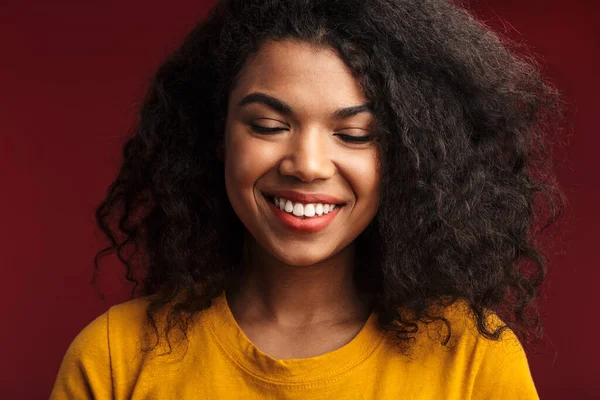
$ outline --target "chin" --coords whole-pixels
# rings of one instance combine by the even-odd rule
[[[293,258],[288,257],[284,259],[279,260],[287,265],[297,267],[308,267],[316,264],[325,259],[307,257],[305,256],[301,256]]]
[[[292,248],[295,246],[287,246],[286,248],[278,251],[270,251],[271,255],[278,259],[281,262],[287,265],[299,267],[307,267],[327,260],[333,257],[338,252],[333,252],[328,249],[308,249],[304,246],[297,248]]]

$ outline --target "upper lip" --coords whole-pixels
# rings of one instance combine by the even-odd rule
[[[263,195],[272,197],[283,198],[295,202],[305,203],[306,204],[311,203],[334,204],[343,204],[344,202],[340,199],[334,196],[325,194],[317,193],[304,193],[291,190],[276,190],[272,191],[263,191]]]

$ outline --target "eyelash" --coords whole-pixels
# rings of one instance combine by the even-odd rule
[[[283,130],[285,129],[279,128],[267,128],[257,125],[252,124],[251,126],[252,130],[253,130],[258,133],[275,133]]]
[[[338,133],[340,134],[334,134],[339,137],[344,141],[350,143],[366,143],[372,141],[373,138],[370,136],[355,136],[344,134]],[[266,134],[279,132],[285,129],[280,128],[267,128],[257,125],[251,124],[252,130],[258,133]]]

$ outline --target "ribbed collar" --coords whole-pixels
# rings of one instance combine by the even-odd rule
[[[295,359],[278,360],[261,351],[251,342],[238,325],[230,309],[224,291],[213,303],[207,314],[212,335],[217,343],[230,359],[248,373],[258,378],[275,383],[290,384],[297,383],[306,384],[331,379],[342,374],[363,362],[372,354],[382,342],[384,335],[377,326],[377,314],[373,312],[359,332],[350,342],[338,349],[315,357]]]

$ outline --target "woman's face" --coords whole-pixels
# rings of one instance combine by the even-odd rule
[[[373,141],[375,120],[367,105],[367,101],[358,82],[344,63],[332,49],[314,47],[304,42],[287,40],[267,43],[246,64],[240,73],[240,78],[229,99],[225,138],[225,175],[228,197],[236,213],[258,244],[274,257],[289,265],[305,266],[329,259],[348,247],[373,219],[379,206],[378,149]]]

